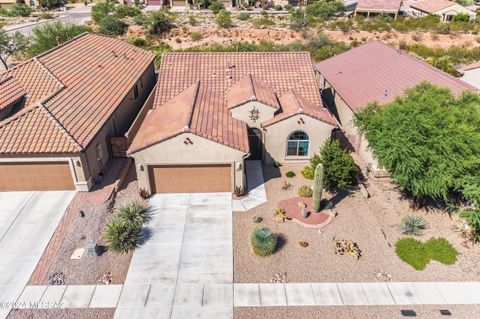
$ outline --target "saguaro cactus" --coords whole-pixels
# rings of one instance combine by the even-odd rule
[[[314,180],[313,190],[312,207],[312,211],[316,213],[320,211],[320,207],[322,195],[324,170],[323,166],[320,162],[316,167],[315,169]]]

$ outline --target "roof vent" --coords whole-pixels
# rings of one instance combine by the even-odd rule
[[[118,56],[114,50],[112,50],[112,53],[114,57],[118,57]]]
[[[383,95],[383,97],[387,97],[388,95],[388,91],[386,88]]]

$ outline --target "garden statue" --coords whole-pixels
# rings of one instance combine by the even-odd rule
[[[308,206],[305,203],[301,202],[299,203],[298,204],[301,210],[301,215],[305,218],[309,217],[308,216],[308,213],[306,207]]]
[[[323,166],[320,162],[316,167],[315,169],[314,178],[313,193],[312,202],[312,211],[316,213],[320,211],[321,207],[321,203],[323,184],[323,178],[324,170]]]

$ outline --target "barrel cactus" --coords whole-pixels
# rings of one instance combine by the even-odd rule
[[[324,169],[323,165],[320,163],[316,165],[314,176],[313,192],[312,205],[312,211],[315,212],[319,212],[321,207],[320,208],[321,203],[323,184]]]

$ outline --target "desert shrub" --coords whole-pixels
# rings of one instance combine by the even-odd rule
[[[301,170],[302,176],[303,176],[307,179],[313,180],[314,178],[314,168],[311,166],[306,166]]]
[[[144,27],[148,27],[149,25],[149,20],[150,20],[148,15],[142,14],[134,17],[133,16],[133,20],[134,24],[140,26]]]
[[[47,20],[52,19],[54,18],[53,14],[52,14],[49,12],[42,12],[39,14],[39,18],[42,19]]]
[[[122,206],[118,210],[118,218],[122,219],[129,225],[135,228],[141,228],[143,224],[150,220],[150,215],[147,207],[143,206],[138,202],[135,201]]]
[[[446,239],[433,237],[425,243],[423,243],[411,237],[406,237],[397,241],[395,250],[398,257],[417,270],[423,270],[431,260],[435,260],[446,265],[451,265],[456,263],[458,253],[455,249]]]
[[[290,12],[295,9],[294,8],[292,5],[288,4],[287,3],[284,7],[284,9],[288,11],[289,12]]]
[[[196,32],[192,32],[191,34],[190,32],[190,38],[194,41],[198,41],[202,39],[202,35],[200,33]]]
[[[265,227],[257,227],[252,231],[251,236],[251,246],[254,253],[259,256],[267,256],[273,254],[275,250],[277,241],[276,237],[269,228]]]
[[[286,177],[292,178],[296,176],[296,175],[293,171],[289,171],[285,173]]]
[[[359,169],[350,154],[341,148],[338,140],[329,139],[324,143],[320,149],[320,155],[314,155],[310,160],[312,172],[320,162],[324,167],[324,173],[323,184],[324,188],[330,191],[340,189],[344,189],[349,186],[356,184],[359,173]]]
[[[111,2],[98,2],[92,7],[91,12],[92,20],[97,23],[100,23],[101,20],[110,15],[114,13],[115,9],[115,5]]]
[[[123,35],[126,31],[128,27],[128,26],[125,22],[118,18],[113,16],[108,16],[106,17],[100,21],[99,26],[99,31],[101,34],[115,36]]]
[[[480,240],[480,210],[476,209],[478,210],[466,210],[460,213],[460,216],[466,221],[470,228],[470,233],[474,241],[479,242]]]
[[[264,16],[254,19],[252,23],[254,27],[266,27],[275,25],[275,22],[267,16]]]
[[[424,219],[422,217],[413,215],[408,215],[402,219],[402,221],[399,227],[400,230],[402,234],[411,235],[419,235],[423,232],[421,231],[426,228],[426,223]]]
[[[211,4],[207,7],[214,13],[212,14],[217,14],[221,11],[225,9],[223,3],[216,0],[215,0],[211,2]]]
[[[251,15],[249,13],[245,12],[241,12],[238,16],[237,18],[240,20],[245,21],[250,19]]]
[[[468,22],[470,20],[470,16],[466,13],[459,13],[455,15],[454,15],[452,19],[452,22]]]
[[[345,12],[346,8],[342,2],[336,0],[330,1],[320,0],[322,1],[315,2],[307,5],[305,10],[307,15],[319,18],[326,20],[332,17],[338,13]]]
[[[194,15],[189,15],[188,17],[188,21],[189,25],[194,26],[195,26],[199,23],[198,22],[195,17]]]
[[[313,191],[311,187],[306,185],[302,185],[298,190],[298,195],[302,197],[312,197],[313,193]]]
[[[130,5],[123,5],[119,4],[114,7],[114,12],[115,14],[118,18],[133,17],[137,16],[142,14],[141,10],[139,7]]]
[[[15,17],[21,16],[22,17],[27,17],[31,15],[32,9],[24,4],[15,3],[8,11],[8,16]]]
[[[108,221],[104,230],[104,238],[108,246],[109,250],[118,253],[126,253],[136,248],[140,239],[140,228],[134,227],[128,223],[123,219],[116,217]]]
[[[275,10],[279,11],[283,10],[283,7],[280,5],[275,5],[274,8]]]
[[[218,26],[222,28],[228,28],[232,27],[232,24],[231,13],[225,10],[221,10],[217,15],[215,18],[215,21]]]
[[[40,0],[39,2],[41,7],[50,9],[57,8],[63,5],[64,3],[64,1],[62,0]]]
[[[149,33],[153,35],[160,35],[165,32],[167,32],[173,28],[173,25],[171,20],[165,13],[161,12],[154,12],[149,16],[148,23]]]
[[[300,8],[299,8],[292,10],[290,14],[290,28],[294,30],[299,30],[304,28],[308,26],[308,21],[304,10]]]
[[[127,39],[126,40],[128,43],[138,47],[143,47],[147,45],[147,43],[146,39],[136,36],[134,36]]]

